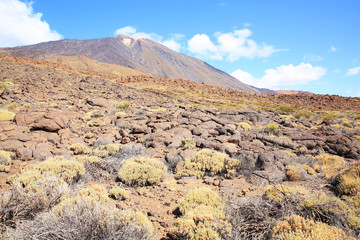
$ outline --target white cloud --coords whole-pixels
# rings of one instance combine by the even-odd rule
[[[269,69],[265,70],[265,74],[262,78],[258,79],[255,78],[250,74],[239,69],[232,73],[231,75],[243,82],[260,88],[277,88],[283,86],[293,86],[299,84],[306,84],[312,81],[319,80],[322,76],[326,74],[327,69],[320,67],[313,67],[311,64],[301,63],[299,65],[295,66],[291,64],[289,65],[283,65],[274,69]]]
[[[336,69],[332,72],[337,73],[341,73],[343,71],[340,69]]]
[[[268,57],[274,53],[280,51],[284,51],[285,49],[282,50],[276,49],[272,46],[264,44],[266,43],[259,44],[249,38],[252,34],[251,30],[246,28],[239,30],[235,30],[229,33],[222,33],[218,32],[214,34],[217,44],[212,41],[208,35],[204,34],[197,34],[192,38],[188,42],[188,50],[198,56],[210,59],[214,59],[221,60],[225,58],[228,61],[233,62],[243,57],[248,58],[253,58],[257,57],[262,58]]]
[[[50,29],[49,25],[46,21],[42,20],[42,13],[35,13],[32,7],[32,3],[19,1],[20,0],[0,0],[0,47],[12,47],[16,46],[33,44],[47,41],[58,40],[62,38],[60,34],[55,31]]]
[[[330,48],[329,52],[336,52],[340,50],[341,49],[337,48],[336,47],[332,45]]]
[[[246,22],[243,24],[245,28],[249,27],[253,24]]]
[[[137,32],[136,28],[135,28],[131,26],[127,26],[122,28],[117,29],[114,33],[116,35],[126,35],[133,38],[137,38],[150,39],[164,45],[169,48],[173,50],[178,52],[180,51],[182,46],[181,45],[178,41],[182,39],[185,36],[182,34],[174,34],[169,38],[165,40],[163,40],[164,38],[160,35],[153,33]]]
[[[352,68],[351,68],[347,70],[346,76],[351,76],[356,75],[360,73],[360,66]]]
[[[304,57],[304,61],[311,62],[321,61],[325,59],[324,58],[320,56],[317,56],[313,54],[306,54]]]

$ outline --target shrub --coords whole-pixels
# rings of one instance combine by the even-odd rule
[[[333,155],[325,154],[321,154],[315,157],[315,161],[317,162],[314,167],[315,170],[320,171],[325,178],[330,179],[346,166],[346,161],[341,157]]]
[[[181,217],[175,220],[174,227],[170,230],[170,234],[177,239],[211,240],[221,239],[231,231],[230,225],[227,221],[224,212],[225,203],[217,193],[208,188],[198,188],[188,193],[179,203],[180,212],[183,213]]]
[[[79,143],[76,143],[72,144],[69,148],[69,150],[74,151],[72,152],[76,155],[81,154],[87,154],[91,153],[91,149],[83,144]]]
[[[88,126],[92,127],[94,127],[92,126],[99,127],[105,126],[105,122],[99,119],[93,119],[95,120],[91,120],[87,122]]]
[[[123,161],[122,165],[118,174],[118,177],[120,180],[128,185],[135,186],[143,186],[148,185],[159,184],[165,178],[166,170],[164,163],[158,160],[152,158],[146,157],[135,157],[128,160]]]
[[[280,150],[280,152],[282,152],[289,156],[289,157],[294,158],[297,156],[296,154],[288,150]]]
[[[176,173],[175,178],[179,178],[189,176],[195,176],[199,178],[205,175],[213,176],[216,175],[222,175],[228,178],[231,178],[235,176],[241,164],[241,161],[236,159],[230,159],[227,154],[208,149],[202,149],[194,156],[185,160],[184,167]]]
[[[310,111],[306,110],[301,110],[297,112],[294,115],[295,118],[297,119],[304,118],[308,119],[314,114]]]
[[[360,114],[357,114],[354,119],[356,120],[360,120]]]
[[[74,157],[76,160],[85,164],[87,164],[98,163],[100,160],[100,158],[96,156],[79,155],[78,155]]]
[[[330,121],[335,119],[336,118],[336,114],[333,112],[331,112],[329,113],[324,116],[323,116],[322,120],[325,121]]]
[[[267,129],[271,132],[277,132],[278,130],[278,125],[275,123],[270,123],[267,125]]]
[[[296,111],[296,108],[290,105],[281,105],[279,106],[274,110],[280,114],[288,113]]]
[[[348,128],[353,128],[353,125],[351,123],[347,122],[343,122],[342,125],[343,127]]]
[[[316,172],[313,168],[305,164],[301,164],[300,166],[310,175],[314,175]]]
[[[19,174],[11,176],[8,180],[13,184],[21,184],[26,187],[28,184],[32,184],[36,180],[48,175],[53,175],[57,176],[66,182],[70,183],[77,180],[84,175],[85,171],[83,164],[77,161],[67,160],[63,157],[57,156],[59,157],[50,158],[42,162],[39,162],[28,166]]]
[[[11,157],[10,152],[4,151],[5,150],[0,150],[0,173],[1,171],[5,172],[9,172],[10,170],[11,161]]]
[[[120,110],[125,111],[130,107],[131,103],[127,101],[124,101],[119,103],[116,105],[117,110],[118,109],[122,109]]]
[[[286,186],[278,184],[279,185],[272,185],[268,187],[263,196],[263,198],[267,200],[278,201],[282,202],[288,198],[295,196],[298,197],[302,197],[309,194],[310,192],[306,188],[298,186]]]
[[[297,181],[302,179],[303,177],[303,171],[301,167],[300,166],[292,165],[288,165],[286,168],[286,173],[285,171],[288,180],[291,181]]]
[[[194,139],[190,138],[188,139],[183,139],[182,141],[183,149],[194,149],[196,146],[196,141]]]
[[[298,240],[307,239],[311,240],[320,239],[339,239],[337,240],[346,239],[355,239],[349,235],[342,230],[336,227],[327,225],[327,224],[319,222],[315,222],[312,220],[308,220],[304,218],[297,215],[293,215],[278,223],[273,229],[273,238],[289,239]]]
[[[104,145],[100,146],[93,151],[93,154],[99,157],[103,157],[102,158],[115,154],[120,148],[120,144],[106,144],[108,145]]]
[[[245,122],[239,122],[238,124],[242,129],[243,127],[244,131],[247,131],[251,129],[251,125],[249,123]]]
[[[13,121],[15,117],[15,113],[9,111],[4,109],[0,109],[0,121]]]
[[[112,197],[117,200],[123,200],[128,199],[130,195],[128,191],[122,188],[116,187],[118,188],[112,188],[109,192],[109,196]]]
[[[337,190],[340,195],[350,195],[354,196],[360,192],[360,161],[357,161],[349,166],[349,167],[339,174],[336,178],[337,184],[336,183]]]
[[[41,240],[52,239],[65,239],[69,240],[86,239],[92,240],[101,239],[152,239],[154,230],[151,223],[144,214],[127,210],[121,210],[104,206],[101,201],[79,201],[79,202],[57,212],[51,211],[40,214],[32,221],[28,221],[18,227],[14,236],[15,239],[37,239]]]

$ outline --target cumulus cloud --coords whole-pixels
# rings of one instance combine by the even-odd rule
[[[336,47],[332,45],[330,48],[329,52],[336,52],[340,50],[341,49],[337,48]]]
[[[137,38],[150,39],[164,45],[169,48],[173,50],[178,52],[180,51],[182,46],[181,45],[178,41],[179,41],[185,36],[181,34],[174,34],[169,38],[165,40],[162,36],[155,33],[153,33],[137,32],[136,28],[131,26],[127,26],[122,28],[117,29],[114,33],[116,35],[126,35],[133,38]]]
[[[306,54],[304,57],[304,61],[308,62],[312,62],[321,61],[324,59],[323,57],[312,54]]]
[[[351,76],[356,75],[360,73],[360,66],[352,68],[351,68],[347,70],[346,76]]]
[[[306,63],[300,63],[299,65],[295,66],[291,64],[289,65],[283,65],[274,69],[269,69],[265,70],[264,76],[259,79],[254,78],[252,75],[239,69],[232,73],[231,75],[243,82],[260,88],[276,88],[284,86],[292,86],[300,84],[306,84],[312,81],[318,80],[327,73],[327,69],[320,67],[315,67],[310,64]]]
[[[51,30],[49,25],[46,21],[42,20],[42,13],[35,13],[32,7],[32,3],[27,2],[23,2],[19,0],[0,0],[0,47],[12,47],[16,46],[33,44],[47,41],[58,40],[62,38],[60,34],[53,30]]]
[[[197,34],[191,38],[188,42],[188,50],[194,54],[204,58],[222,60],[225,58],[228,61],[233,62],[243,57],[248,58],[257,58],[255,57],[263,58],[268,57],[276,52],[287,50],[285,49],[276,49],[272,46],[264,44],[266,43],[259,44],[250,38],[252,35],[252,31],[246,28],[227,33],[216,32],[214,35],[216,39],[216,43],[213,42],[208,35],[204,34]]]

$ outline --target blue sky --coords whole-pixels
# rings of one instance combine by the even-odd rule
[[[127,34],[134,37],[144,37],[153,39],[179,52],[199,58],[249,84],[274,89],[300,89],[322,94],[336,94],[344,96],[360,96],[360,18],[360,0],[251,0],[215,1],[163,0],[159,1],[107,0],[102,1],[96,0],[35,0],[31,2],[18,0],[0,0],[0,47],[9,47],[65,38],[76,39],[83,39],[109,37],[119,34]]]

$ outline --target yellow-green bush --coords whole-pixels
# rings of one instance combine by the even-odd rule
[[[268,200],[283,201],[288,197],[297,196],[302,197],[311,193],[304,187],[296,186],[287,186],[279,184],[277,185],[270,185],[265,192],[263,196],[263,198]]]
[[[300,166],[310,175],[314,175],[316,172],[313,168],[305,164],[301,164]]]
[[[183,145],[183,149],[194,149],[196,146],[196,141],[194,139],[190,138],[186,139],[183,139],[182,142]]]
[[[72,152],[76,155],[81,154],[89,154],[91,153],[91,149],[83,144],[79,143],[76,143],[72,144],[69,148],[69,150],[74,151]]]
[[[0,173],[1,171],[4,172],[9,172],[10,170],[11,161],[11,157],[10,152],[4,151],[5,150],[0,150]]]
[[[174,222],[174,227],[170,230],[170,234],[177,237],[185,237],[186,239],[203,240],[218,240],[223,239],[224,236],[231,231],[231,227],[226,218],[224,213],[225,203],[217,193],[208,188],[199,188],[189,192],[179,203],[180,211],[183,215]]]
[[[241,165],[241,161],[236,159],[230,159],[227,154],[208,149],[202,149],[194,156],[185,160],[184,167],[176,173],[175,178],[179,178],[189,176],[195,176],[198,178],[202,177],[205,175],[213,176],[216,175],[223,175],[228,178],[231,178],[235,176],[237,171]]]
[[[129,185],[137,185],[141,186],[148,185],[159,184],[165,178],[166,172],[166,168],[163,162],[159,160],[147,157],[142,157],[138,156],[127,160],[124,160],[118,174],[118,178],[123,182]]]
[[[76,158],[74,159],[85,164],[90,164],[95,163],[100,161],[100,158],[96,156],[79,155],[78,155],[73,157]]]
[[[243,127],[244,131],[247,131],[251,129],[251,125],[247,122],[239,122],[238,124],[242,129]]]
[[[289,113],[293,112],[297,110],[296,108],[290,105],[281,105],[279,106],[274,110],[280,114]]]
[[[47,159],[47,160],[33,164],[28,166],[19,174],[11,176],[8,180],[14,184],[21,184],[24,186],[30,184],[38,179],[44,177],[41,175],[54,175],[59,177],[65,181],[65,182],[70,183],[75,180],[84,175],[85,171],[84,165],[78,161],[68,160],[63,157],[58,156],[56,157]]]
[[[15,113],[9,111],[4,109],[0,109],[0,121],[13,121],[15,116]]]
[[[333,155],[325,154],[321,154],[315,157],[315,159],[316,163],[313,168],[317,171],[321,172],[324,177],[328,179],[329,179],[335,175],[346,166],[346,161],[341,157]]]
[[[99,119],[93,119],[95,120],[91,120],[87,122],[88,126],[92,127],[94,127],[92,126],[99,127],[105,126],[105,122]]]
[[[131,103],[127,101],[124,101],[119,103],[116,105],[117,110],[118,109],[122,109],[120,110],[125,111],[130,107]]]
[[[305,239],[312,240],[323,240],[332,239],[336,240],[349,239],[355,239],[346,233],[342,230],[336,227],[327,225],[327,224],[320,222],[315,222],[311,220],[306,219],[297,215],[293,215],[278,223],[273,229],[273,238],[276,238],[292,240],[301,240]]]
[[[118,150],[119,152],[120,144],[106,144],[108,145],[104,145],[100,146],[93,151],[93,154],[99,157],[103,157],[102,158],[115,154]]]
[[[280,150],[280,152],[282,152],[289,156],[290,157],[294,158],[294,157],[298,156],[296,154],[288,150]]]
[[[109,196],[112,197],[117,200],[124,200],[129,198],[130,194],[128,191],[122,188],[118,187],[114,188],[112,188],[109,192]]]
[[[299,110],[301,111],[297,111],[294,115],[295,118],[298,119],[303,118],[301,117],[309,119],[313,114],[311,111],[305,110]]]
[[[338,192],[342,195],[355,195],[360,192],[360,161],[358,161],[348,166],[350,167],[346,169],[337,176],[337,180],[339,183],[337,187]]]
[[[288,165],[286,168],[286,173],[285,171],[288,180],[291,181],[296,181],[301,180],[302,176],[302,170],[300,166],[292,165]]]
[[[353,125],[351,123],[347,122],[343,122],[342,125],[343,127],[348,128],[353,128]]]
[[[278,125],[275,123],[270,123],[267,125],[267,129],[272,132],[274,132],[278,131]]]

